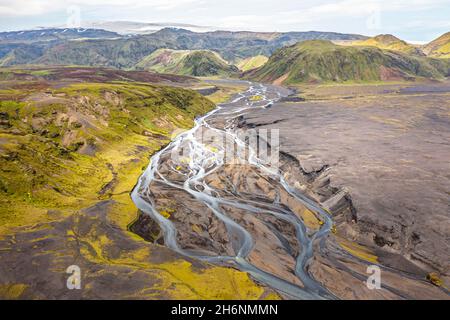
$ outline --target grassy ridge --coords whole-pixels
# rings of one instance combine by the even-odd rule
[[[217,75],[227,76],[238,73],[238,69],[236,67],[229,64],[217,53],[209,50],[181,50],[159,49],[146,57],[136,65],[136,69],[155,71],[162,73],[169,73],[181,75],[198,76],[219,76]]]
[[[350,44],[358,46],[371,46],[386,50],[398,51],[406,54],[422,56],[424,55],[422,51],[418,48],[392,35],[384,34],[385,35],[380,35],[364,40],[354,41]]]
[[[265,64],[268,60],[268,57],[267,57],[263,55],[258,55],[256,56],[250,57],[243,60],[238,63],[237,66],[241,71],[247,71],[258,68]]]
[[[450,59],[450,32],[448,32],[426,45],[425,45],[423,49],[426,54],[433,57]]]
[[[302,42],[295,45],[277,50],[263,67],[246,73],[244,77],[251,80],[289,84],[304,82],[314,82],[376,81],[412,79],[418,77],[441,79],[449,74],[449,65],[447,61],[406,55],[398,52],[386,51],[372,47],[357,47],[339,46],[327,41],[316,40]]]

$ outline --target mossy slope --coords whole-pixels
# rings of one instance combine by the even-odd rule
[[[3,124],[0,132],[2,156],[0,160],[0,183],[2,195],[0,203],[2,210],[1,222],[8,222],[10,215],[16,216],[21,210],[16,210],[16,206],[27,205],[37,208],[46,208],[58,207],[79,208],[85,205],[85,200],[95,200],[100,193],[106,193],[106,186],[134,156],[139,156],[142,150],[156,150],[167,138],[171,131],[177,127],[190,127],[195,116],[211,109],[213,105],[194,92],[170,87],[131,83],[100,84],[94,83],[83,83],[60,89],[52,89],[45,92],[32,92],[18,100],[10,90],[0,91],[0,111],[3,118]],[[13,221],[18,222],[17,217],[13,217]]]
[[[388,34],[383,34],[365,40],[361,40],[352,42],[352,45],[361,46],[370,46],[375,47],[386,50],[391,50],[413,55],[423,56],[424,54],[419,48],[404,41],[392,35]]]
[[[237,65],[237,67],[242,71],[247,71],[258,68],[262,66],[268,61],[268,57],[267,57],[263,55],[258,55],[256,56],[251,57],[241,60]]]
[[[207,50],[182,50],[160,49],[146,57],[136,65],[136,69],[156,71],[162,73],[169,73],[181,75],[198,76],[227,76],[238,73],[238,69],[234,66],[229,64],[215,52]]]
[[[432,57],[450,59],[450,32],[448,32],[424,46],[423,51],[428,55]]]
[[[441,79],[449,74],[449,64],[442,60],[407,55],[397,52],[387,51],[372,47],[353,47],[336,45],[329,41],[316,40],[302,42],[276,51],[264,66],[244,74],[244,78],[260,81],[288,84],[294,84],[304,82],[364,82],[371,81],[404,80],[419,78]]]
[[[255,299],[263,297],[276,298],[270,291],[255,284],[246,273],[187,260],[167,249],[147,242],[128,230],[128,226],[138,214],[129,194],[151,155],[169,141],[171,132],[177,128],[192,127],[194,117],[215,108],[213,104],[194,91],[154,84],[131,82],[62,84],[58,82],[46,86],[39,82],[7,81],[0,84],[0,188],[0,259],[6,266],[0,274],[0,298],[55,299],[67,298],[106,299],[125,299],[129,298],[150,299],[162,298],[179,299]],[[66,268],[73,264],[79,265],[83,272],[83,290],[77,292],[65,290]]]

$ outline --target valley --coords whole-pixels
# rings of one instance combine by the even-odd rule
[[[247,274],[230,269],[214,266],[183,257],[161,246],[150,244],[128,229],[139,214],[129,195],[150,156],[169,141],[173,130],[192,127],[194,117],[214,109],[213,103],[191,90],[185,89],[203,85],[193,78],[174,76],[161,76],[144,72],[126,72],[108,69],[55,67],[50,69],[3,69],[0,93],[1,126],[0,141],[1,158],[0,237],[0,298],[5,299],[236,299],[278,298],[278,294],[254,283]],[[71,291],[66,288],[66,267],[76,264],[83,272],[83,291]]]
[[[0,299],[286,299],[290,300],[379,299],[450,299],[449,208],[450,111],[450,69],[448,32],[424,45],[412,44],[387,33],[376,36],[311,31],[303,32],[192,31],[176,28],[163,28],[153,32],[119,33],[115,31],[135,26],[150,27],[154,25],[125,22],[119,27],[105,23],[109,30],[58,28],[0,33]],[[83,291],[66,289],[66,268],[72,264],[81,267]],[[381,287],[373,291],[367,284],[369,268],[375,266],[381,270]]]
[[[403,136],[403,148],[410,148],[424,155],[427,145],[415,146],[417,133],[414,128],[398,131],[395,120],[380,122],[375,115],[390,112],[381,106],[367,106],[369,123],[357,121],[361,125],[350,129],[358,132],[351,135],[362,138],[353,141],[339,137],[346,132],[340,125],[339,112],[329,111],[337,103],[336,110],[350,110],[356,117],[361,107],[350,106],[366,99],[406,104],[400,114],[406,118],[428,113],[429,109],[410,107],[407,102],[424,98],[416,95],[417,87],[381,86],[377,94],[369,91],[374,88],[343,87],[331,88],[337,90],[359,91],[361,97],[340,102],[329,97],[326,101],[294,103],[276,101],[290,93],[278,87],[251,84],[250,89],[197,121],[193,129],[181,134],[165,148],[154,156],[132,195],[134,203],[152,219],[141,218],[140,224],[151,224],[154,236],[149,241],[163,244],[185,256],[240,269],[290,299],[448,299],[447,248],[444,239],[449,229],[445,200],[447,196],[438,187],[448,184],[448,179],[430,178],[436,185],[431,185],[422,173],[428,166],[415,169],[422,161],[398,147],[400,155],[384,153],[382,146],[399,134]],[[248,143],[249,136],[240,137],[239,130],[245,128],[280,129],[281,141],[279,167],[275,167],[250,146],[248,152],[233,151]],[[431,95],[424,101],[441,106],[443,113],[438,113],[439,122],[448,122],[446,98],[450,92],[446,84],[439,93],[434,93],[432,85],[423,87],[420,92]],[[366,287],[366,267],[372,264],[381,266],[384,279],[381,290],[371,290]],[[446,164],[437,159],[445,159],[447,150],[442,150],[443,154],[428,157],[429,175],[444,171]],[[426,280],[428,274],[441,274],[442,288],[438,287]],[[315,113],[321,119],[328,113],[333,122],[315,127]],[[430,207],[434,210],[423,220],[413,213]],[[428,136],[419,140],[441,141],[441,134],[421,133]],[[406,207],[398,207],[397,199],[409,199]],[[354,161],[346,157],[348,148],[353,148]],[[419,194],[433,203],[418,203]],[[401,181],[405,193],[401,195],[396,181]],[[368,160],[362,156],[368,153],[361,143],[372,151]],[[431,125],[424,119],[419,132]],[[394,92],[400,89],[406,94],[383,93],[390,89]],[[427,188],[413,181],[417,178],[423,180]],[[389,157],[402,159],[388,165]],[[392,172],[385,181],[383,172]],[[271,141],[269,136],[257,145]],[[377,159],[384,159],[384,164],[377,165]],[[326,139],[330,133],[335,139]],[[253,96],[262,96],[256,101]]]

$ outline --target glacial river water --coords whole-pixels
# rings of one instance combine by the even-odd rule
[[[149,165],[139,180],[132,193],[132,198],[137,207],[156,221],[163,231],[165,245],[178,253],[215,264],[233,267],[248,273],[255,279],[280,292],[295,299],[330,299],[335,298],[308,274],[307,265],[313,254],[313,243],[326,236],[332,228],[331,216],[316,203],[288,183],[280,170],[267,165],[258,156],[257,152],[249,145],[250,154],[244,158],[239,154],[233,155],[241,161],[270,176],[271,180],[306,207],[322,218],[323,226],[313,234],[307,232],[307,228],[301,219],[287,208],[274,204],[262,204],[242,198],[233,199],[222,197],[206,182],[206,178],[224,166],[224,159],[217,156],[218,150],[212,151],[203,141],[199,140],[199,132],[212,131],[216,134],[232,141],[237,145],[244,146],[249,143],[243,140],[237,133],[236,118],[257,108],[268,108],[285,94],[283,90],[274,86],[267,86],[260,84],[250,84],[249,89],[236,96],[232,101],[217,106],[215,110],[195,120],[195,127],[178,135],[171,143],[152,157]],[[182,190],[211,210],[226,226],[226,230],[235,241],[235,255],[204,255],[193,250],[184,249],[177,239],[177,228],[171,220],[158,212],[151,188],[153,182],[175,190]],[[239,224],[222,209],[223,205],[229,206],[252,213],[265,213],[295,226],[297,242],[300,248],[295,265],[295,275],[301,280],[302,286],[294,284],[256,266],[249,261],[248,257],[255,245],[255,240],[245,227]],[[171,158],[170,170],[177,170],[177,160],[172,157],[180,148],[184,148],[183,154],[188,154],[189,163],[184,165],[188,171],[184,173],[183,179],[171,180],[164,162]],[[219,118],[224,125],[215,125],[211,122],[217,123]]]

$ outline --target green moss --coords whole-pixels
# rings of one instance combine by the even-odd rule
[[[237,64],[238,68],[243,71],[247,71],[258,68],[262,66],[268,61],[268,57],[267,57],[263,55],[259,55],[251,57],[245,59],[241,61]]]
[[[406,54],[417,55],[423,55],[420,49],[416,48],[415,46],[408,43],[389,34],[382,34],[384,35],[379,35],[365,40],[355,41],[351,44],[358,46],[371,46],[386,50],[398,51]]]
[[[30,74],[34,76],[47,76],[52,74],[52,71],[50,70],[38,70],[34,71],[31,71]]]
[[[166,140],[152,140],[143,132],[153,132],[163,135],[169,135],[176,127],[187,128],[193,124],[193,118],[212,109],[214,105],[200,95],[192,91],[161,86],[131,83],[100,84],[96,83],[83,83],[52,91],[53,96],[64,94],[67,104],[44,103],[39,101],[19,102],[12,100],[0,101],[0,112],[8,115],[11,127],[0,130],[1,167],[0,172],[0,224],[23,224],[27,217],[22,207],[34,207],[40,212],[53,208],[72,210],[82,208],[99,199],[99,191],[113,178],[107,164],[111,164],[117,172],[119,179],[123,179],[127,166],[133,159],[142,157],[147,160],[151,152],[158,149]]]

